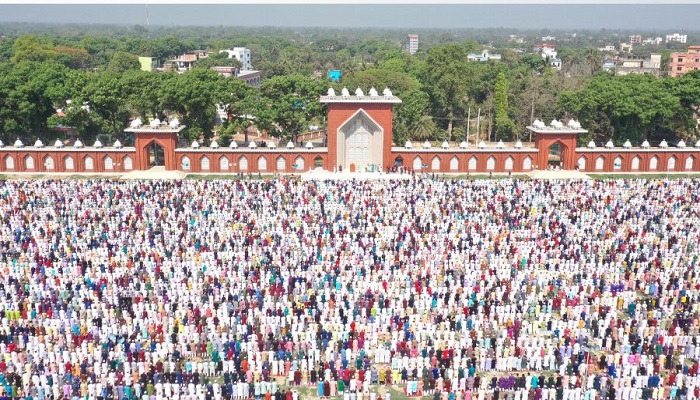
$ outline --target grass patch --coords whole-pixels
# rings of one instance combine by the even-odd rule
[[[295,177],[295,175],[286,175],[278,176],[271,174],[263,174],[259,175],[256,173],[249,175],[245,173],[242,177],[237,174],[190,174],[186,175],[185,179],[205,180],[209,181],[214,180],[265,180],[277,178],[284,177],[288,178]]]
[[[602,174],[587,174],[590,178],[595,179],[663,179],[670,178],[674,179],[679,178],[700,178],[700,174],[696,173],[661,173],[645,174],[623,173],[606,173]]]
[[[467,180],[469,179],[476,180],[491,179],[496,180],[511,179],[515,179],[528,180],[531,178],[525,174],[512,174],[510,177],[506,174],[495,174],[491,176],[488,174],[459,174],[457,175],[447,175],[443,176],[439,174],[440,178],[449,179]]]

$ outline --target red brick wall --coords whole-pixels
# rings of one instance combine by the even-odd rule
[[[226,149],[219,151],[199,151],[192,149],[176,151],[175,156],[177,169],[185,172],[196,173],[237,173],[242,171],[240,163],[244,156],[247,160],[248,168],[243,172],[260,173],[271,173],[275,172],[292,173],[306,172],[313,168],[318,157],[320,161],[322,168],[327,169],[327,163],[328,153],[324,151],[290,151],[281,149],[276,151],[264,150],[255,150],[233,151]],[[189,158],[190,170],[182,169],[184,157]],[[205,156],[209,159],[209,170],[203,169],[202,162]],[[303,168],[293,168],[300,156],[304,163]],[[225,157],[228,161],[228,169],[222,169],[221,159]],[[283,170],[278,169],[278,161],[281,157],[285,161]],[[261,157],[266,160],[266,166],[264,170],[259,169]]]
[[[576,152],[574,165],[578,165],[581,157],[586,158],[585,168],[581,169],[583,172],[592,173],[600,172],[604,173],[611,172],[669,172],[700,171],[700,149],[678,149],[664,150],[658,149],[608,149],[580,150]],[[596,160],[602,156],[603,164],[603,169],[596,169]],[[668,162],[671,157],[675,157],[675,167],[670,170]],[[689,157],[693,157],[692,165],[690,169],[686,169],[686,162]],[[655,169],[651,169],[651,160],[656,156],[657,164]],[[617,170],[614,164],[617,157],[621,160],[620,166]],[[633,166],[635,157],[639,160],[637,169]]]
[[[145,170],[149,169],[148,150],[148,146],[154,142],[163,147],[164,157],[164,166],[166,170],[175,170],[179,168],[175,156],[174,151],[177,147],[177,133],[169,132],[145,131],[135,133],[136,163],[136,169]]]
[[[129,148],[121,150],[77,149],[59,149],[53,148],[33,149],[11,148],[0,148],[0,172],[34,172],[38,173],[53,172],[99,173],[106,172],[127,172],[136,168],[136,153],[133,148]],[[105,161],[107,157],[111,157],[113,166],[111,170],[105,169]],[[93,162],[93,169],[86,169],[86,161],[89,156]],[[48,157],[53,158],[53,169],[47,168]],[[131,160],[132,168],[128,170],[125,161],[128,156]],[[33,168],[28,168],[28,156],[33,158]],[[14,168],[8,168],[8,157],[13,160]],[[69,168],[69,158],[72,158],[73,168]]]
[[[422,171],[429,172],[452,173],[486,173],[490,172],[499,173],[508,172],[519,173],[531,171],[537,161],[537,150],[524,151],[494,150],[443,150],[438,149],[412,150],[395,150],[391,154],[389,163],[392,167],[399,156],[403,158],[403,166],[413,169],[415,157],[420,157],[423,164],[427,164],[427,168]],[[531,169],[524,169],[524,160],[530,158]],[[469,169],[469,163],[472,158],[476,160],[476,169]],[[434,169],[433,161],[436,157],[440,160],[439,168]],[[454,157],[458,162],[456,170],[451,168],[451,162]],[[493,169],[487,169],[489,157],[493,157]],[[506,161],[510,157],[513,166],[507,170]]]

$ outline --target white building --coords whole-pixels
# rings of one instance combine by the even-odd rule
[[[242,65],[242,70],[252,70],[251,54],[249,49],[242,47],[235,47],[231,49],[220,50],[220,53],[224,53],[224,52],[228,54],[228,58],[236,58]]]
[[[415,34],[408,34],[408,50],[411,55],[413,55],[417,52],[418,48],[419,40],[419,35]]]
[[[616,51],[616,47],[613,45],[607,45],[605,46],[598,49],[598,50],[602,52],[614,52]]]
[[[687,41],[687,36],[688,35],[684,34],[675,33],[671,35],[666,35],[666,42],[677,41],[675,42],[686,43]]]
[[[649,37],[643,41],[643,44],[658,45],[662,44],[663,43],[663,39],[662,37],[658,37],[654,38]]]

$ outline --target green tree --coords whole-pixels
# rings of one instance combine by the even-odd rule
[[[495,86],[494,102],[495,124],[495,130],[497,138],[502,139],[511,139],[514,132],[515,126],[508,114],[509,110],[508,103],[508,83],[504,74],[502,72],[498,74]]]
[[[265,118],[268,112],[272,112],[275,129],[269,132],[275,136],[296,141],[296,137],[308,128],[309,123],[323,115],[324,109],[318,100],[320,95],[324,93],[325,82],[315,80],[301,75],[291,75],[271,78],[264,81],[261,86],[261,94],[268,107],[262,106],[256,116],[261,120]]]
[[[114,73],[118,74],[130,71],[140,70],[141,66],[138,57],[134,55],[122,51],[118,51],[113,54],[105,71],[105,72],[110,73]]]

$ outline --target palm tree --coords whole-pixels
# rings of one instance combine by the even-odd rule
[[[419,120],[415,125],[413,130],[412,139],[422,141],[431,139],[437,130],[437,126],[435,122],[431,116],[422,116]]]

